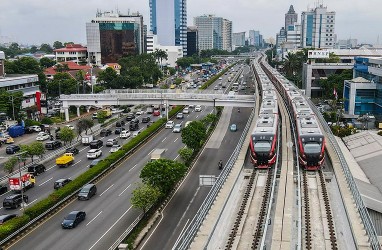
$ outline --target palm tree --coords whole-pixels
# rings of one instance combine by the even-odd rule
[[[166,60],[168,59],[168,55],[167,52],[161,49],[155,49],[154,53],[153,51],[154,57],[159,63],[160,61],[161,70],[162,68],[162,63],[163,59]]]

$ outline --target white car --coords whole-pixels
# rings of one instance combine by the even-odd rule
[[[125,139],[126,139],[131,136],[131,132],[126,130],[122,131],[120,134],[120,138]]]
[[[41,132],[41,127],[39,126],[33,125],[35,126],[31,126],[29,127],[31,131],[32,130],[35,132]]]
[[[219,80],[222,80],[222,77],[219,77]]]
[[[192,109],[196,106],[192,104],[187,106],[190,107],[188,108]]]
[[[111,153],[118,151],[120,148],[121,150],[121,146],[119,145],[113,145],[110,150],[110,154]]]
[[[195,112],[201,112],[201,106],[200,105],[196,105],[195,108]]]
[[[102,155],[102,151],[99,149],[92,149],[88,151],[87,154],[87,158],[90,159],[95,159],[101,156]]]
[[[145,113],[141,110],[137,110],[139,111],[136,111],[135,115],[141,115]]]
[[[46,133],[42,132],[40,132],[37,137],[36,139],[37,141],[41,141],[48,140],[50,137],[50,135]]]
[[[187,107],[183,109],[183,114],[189,114],[189,108]]]
[[[166,129],[172,129],[174,126],[174,121],[167,121],[167,122],[165,126]]]
[[[132,137],[134,137],[138,136],[139,133],[140,135],[140,131],[135,131],[132,133]]]
[[[173,132],[176,133],[180,133],[182,128],[182,125],[180,124],[176,124],[173,129]]]
[[[66,125],[66,127],[70,128],[68,129],[74,130],[74,126],[69,124],[70,125]]]

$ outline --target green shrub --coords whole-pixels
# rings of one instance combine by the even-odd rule
[[[3,239],[7,237],[7,236],[11,234],[24,225],[28,223],[30,219],[29,218],[27,215],[23,215],[14,218],[6,222],[0,226],[0,238]]]

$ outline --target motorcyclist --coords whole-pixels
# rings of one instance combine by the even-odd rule
[[[223,164],[221,159],[218,164],[219,169],[221,170],[223,168]]]
[[[238,108],[238,112],[240,113],[240,108]]]

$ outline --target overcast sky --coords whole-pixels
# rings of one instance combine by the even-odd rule
[[[149,0],[0,0],[0,42],[15,41],[24,44],[35,44],[48,43],[52,44],[56,40],[64,42],[69,41],[86,44],[86,23],[95,17],[97,9],[104,11],[118,10],[125,14],[138,11],[143,14],[145,22],[149,27]],[[193,17],[205,14],[213,14],[231,20],[233,24],[233,32],[240,32],[252,29],[259,30],[264,38],[274,37],[284,24],[284,17],[291,3],[297,13],[299,23],[301,18],[301,12],[316,6],[317,0],[187,0],[188,24],[193,25]],[[369,43],[376,44],[379,37],[379,43],[382,44],[382,16],[380,11],[382,6],[381,0],[324,0],[324,4],[329,11],[336,11],[336,32],[338,39],[357,38],[359,43]]]

